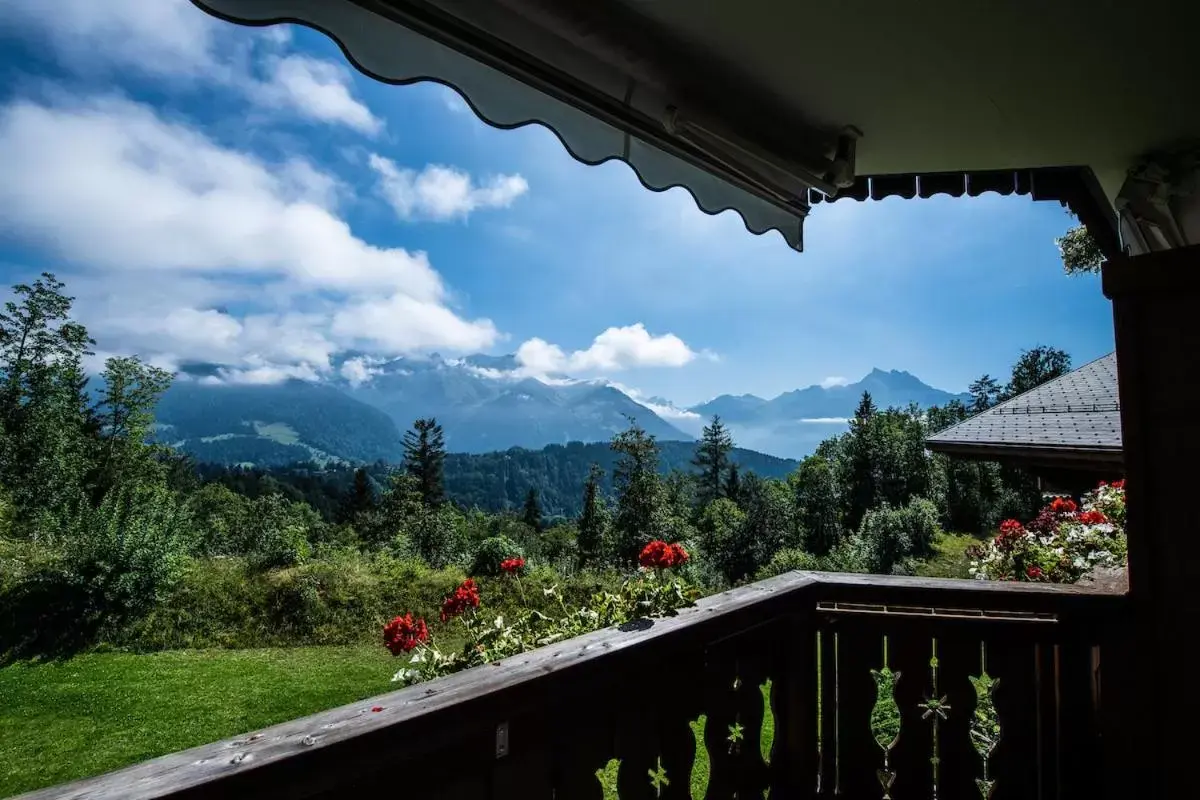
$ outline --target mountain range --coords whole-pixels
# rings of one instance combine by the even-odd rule
[[[520,377],[514,357],[477,355],[460,359],[400,358],[381,363],[365,362],[349,353],[338,362],[338,377],[319,382],[292,379],[270,384],[231,384],[218,379],[219,371],[210,365],[190,366],[163,397],[156,411],[157,437],[207,462],[276,465],[303,461],[363,463],[400,461],[402,433],[419,417],[435,416],[443,425],[449,452],[484,453],[518,447],[532,450],[575,442],[603,442],[627,426],[630,417],[661,441],[692,441],[714,413],[729,424],[738,446],[784,458],[803,458],[822,440],[843,431],[863,391],[870,391],[878,407],[943,404],[960,396],[928,386],[907,372],[875,370],[856,383],[829,387],[811,386],[766,399],[750,395],[725,395],[685,410],[662,398],[635,399],[607,382]],[[342,368],[353,361],[356,369]]]
[[[936,405],[942,406],[956,399],[966,403],[971,399],[966,393],[957,394],[931,387],[907,371],[894,370],[886,371],[876,368],[857,382],[829,386],[815,385],[783,393],[770,400],[749,394],[720,396],[688,409],[704,420],[718,414],[730,429],[736,442],[742,446],[783,457],[799,458],[812,452],[819,443],[828,437],[845,431],[864,391],[869,392],[877,408],[917,406],[923,409]]]

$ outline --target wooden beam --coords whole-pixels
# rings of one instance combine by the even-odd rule
[[[1200,328],[1194,322],[1200,295],[1200,245],[1109,261],[1103,268],[1103,290],[1113,303],[1127,486],[1130,606],[1133,641],[1125,652],[1137,656],[1104,674],[1126,676],[1117,686],[1105,680],[1105,699],[1124,698],[1120,727],[1106,732],[1109,764],[1127,766],[1110,784],[1115,796],[1165,797],[1189,792],[1194,783],[1191,740],[1185,733],[1200,713],[1200,699],[1193,693],[1172,691],[1184,680],[1200,615],[1200,562],[1195,553],[1195,538],[1200,529],[1200,507],[1193,500],[1199,475],[1195,453],[1200,452],[1200,422],[1191,388],[1200,369]]]

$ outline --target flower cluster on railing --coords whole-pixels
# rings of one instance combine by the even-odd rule
[[[1002,522],[994,539],[984,545],[971,550],[971,575],[980,579],[1061,583],[1073,583],[1099,567],[1124,567],[1126,555],[1124,480],[1111,483],[1103,483],[1083,497],[1081,507],[1069,498],[1057,497],[1041,511],[1035,519],[1024,524],[1012,519]]]
[[[698,592],[673,570],[687,563],[689,555],[681,545],[657,540],[646,545],[639,556],[639,573],[625,581],[617,593],[604,591],[594,595],[586,606],[569,609],[555,586],[542,591],[557,602],[560,612],[557,616],[531,610],[523,618],[509,624],[500,614],[488,617],[482,612],[479,588],[469,577],[442,601],[439,617],[444,624],[456,620],[466,638],[461,650],[445,652],[438,647],[425,621],[409,612],[390,621],[383,630],[384,644],[394,656],[409,656],[408,664],[396,672],[392,680],[406,685],[450,674],[467,668],[497,661],[544,645],[636,619],[668,616],[693,603]],[[519,582],[526,563],[523,558],[508,558],[498,564],[503,577]]]

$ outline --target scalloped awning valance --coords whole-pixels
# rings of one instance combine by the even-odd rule
[[[898,2],[781,3],[773,0],[360,0],[192,0],[217,17],[254,26],[290,21],[319,29],[335,39],[355,66],[383,82],[436,81],[455,87],[482,119],[501,128],[540,123],[553,130],[576,159],[593,164],[617,158],[628,163],[650,190],[684,186],[708,214],[733,208],[755,234],[776,229],[797,250],[802,248],[802,224],[812,205],[825,200],[974,194],[992,190],[1071,204],[1109,256],[1121,252],[1114,205],[1129,170],[1146,152],[1200,131],[1200,103],[1189,102],[1197,84],[1170,80],[1192,72],[1188,26],[1156,24],[1171,17],[1172,0],[1144,0],[1147,13],[1130,17],[1120,4],[996,3],[981,9],[957,0],[905,0]],[[1130,47],[1138,41],[1155,41],[1154,48]]]
[[[563,42],[556,30],[530,15],[540,3],[510,2],[352,2],[348,0],[193,0],[199,7],[223,19],[252,26],[291,22],[318,29],[335,40],[355,67],[380,81],[398,84],[432,80],[455,88],[482,120],[505,129],[538,122],[552,130],[576,159],[594,165],[617,158],[629,164],[646,187],[657,192],[679,186],[689,191],[701,209],[711,214],[731,209],[740,214],[748,230],[758,234],[777,230],[794,250],[802,250],[802,228],[813,186],[833,193],[838,181],[848,186],[852,178],[853,136],[842,137],[843,160],[836,162],[838,135],[805,153],[768,153],[724,127],[689,111],[682,93],[672,93],[648,74],[649,64],[624,68]],[[611,45],[598,34],[590,50]]]

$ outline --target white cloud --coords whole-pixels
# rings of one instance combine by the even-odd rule
[[[642,322],[623,327],[610,327],[596,337],[588,348],[567,354],[558,346],[537,338],[529,339],[517,349],[516,358],[522,369],[533,375],[573,372],[580,373],[620,370],[639,367],[681,367],[693,361],[699,355],[677,336],[671,333],[655,336],[648,332]]]
[[[656,397],[647,397],[638,389],[613,381],[605,381],[606,384],[620,391],[639,404],[649,409],[662,418],[674,421],[696,422],[702,419],[701,415],[691,410],[679,408],[672,403]]]
[[[490,346],[499,335],[491,321],[464,319],[448,305],[448,291],[424,253],[374,246],[358,238],[332,207],[338,182],[303,160],[276,165],[221,146],[189,127],[164,121],[149,108],[123,100],[105,99],[44,105],[21,100],[0,108],[0,232],[7,234],[65,260],[73,275],[60,268],[79,301],[80,316],[110,348],[183,363],[197,361],[226,365],[228,380],[255,381],[329,374],[331,354],[354,345],[369,353],[394,355],[431,349],[472,350]],[[250,308],[234,315],[223,308],[231,303]]]
[[[378,133],[383,123],[352,95],[353,80],[350,71],[338,63],[297,55],[280,56],[275,52],[291,44],[290,31],[280,25],[253,31],[218,21],[185,0],[22,0],[6,0],[0,25],[39,36],[50,44],[63,64],[76,71],[91,75],[110,70],[133,70],[178,84],[208,84],[226,87],[267,108],[288,111],[317,122],[343,125],[368,134]]]
[[[315,167],[291,167],[281,172],[252,156],[222,148],[191,128],[163,121],[148,107],[111,99],[54,108],[21,101],[0,110],[0,208],[4,211],[0,225],[49,247],[68,259],[112,269],[255,272],[287,278],[303,285],[347,289],[400,288],[420,301],[435,302],[444,296],[443,284],[423,253],[375,247],[355,237],[347,224],[313,199]],[[304,172],[311,176],[305,185],[298,185],[295,176]]]
[[[379,178],[378,191],[401,219],[426,219],[442,221],[466,217],[476,209],[508,207],[528,190],[528,182],[520,175],[494,175],[482,184],[476,184],[468,173],[452,167],[429,165],[420,171],[399,167],[393,161],[373,153],[368,162]]]
[[[73,69],[86,69],[101,63],[134,68],[153,75],[184,76],[201,72],[216,74],[222,71],[214,56],[217,21],[184,0],[61,0],[51,3],[40,0],[7,0],[0,25],[33,31],[47,40],[62,60]]]
[[[817,418],[801,418],[798,422],[806,424],[845,424],[849,422],[849,418],[827,417],[821,417]]]
[[[378,134],[384,124],[364,105],[351,95],[351,79],[347,69],[330,62],[299,55],[290,55],[282,58],[270,57],[265,65],[269,80],[250,84],[250,94],[265,106],[294,110],[311,119],[323,122],[342,124],[370,135]]]
[[[377,366],[378,361],[364,357],[355,357],[345,361],[340,369],[340,373],[352,386],[357,387],[369,382],[376,375],[383,371]]]
[[[846,377],[840,376],[829,376],[822,380],[819,385],[823,388],[830,388],[849,384],[850,382]]]
[[[340,340],[357,345],[365,345],[382,352],[401,353],[433,348],[461,351],[473,351],[490,347],[498,337],[498,332],[492,322],[486,319],[470,321],[461,318],[444,306],[426,302],[402,293],[395,293],[388,297],[364,299],[344,305],[334,314],[332,331]]]

